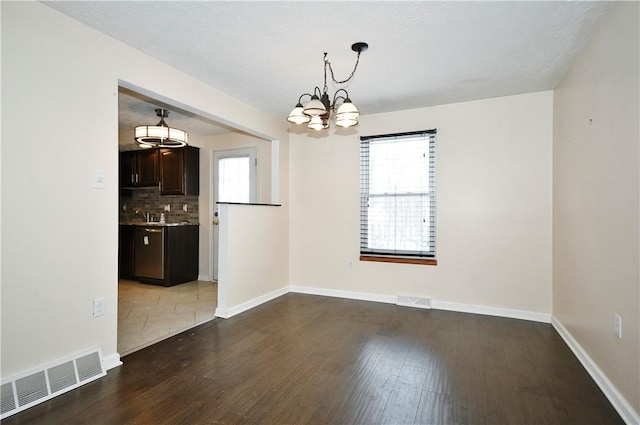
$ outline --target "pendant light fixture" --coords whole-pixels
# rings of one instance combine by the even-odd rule
[[[333,81],[337,85],[344,84],[350,81],[356,72],[359,62],[360,54],[368,49],[368,44],[363,42],[353,43],[351,48],[357,55],[356,62],[353,70],[347,79],[340,81],[336,80],[331,64],[327,58],[327,53],[324,53],[324,85],[322,91],[316,86],[313,93],[305,93],[300,96],[298,102],[287,118],[289,122],[299,125],[306,124],[308,128],[318,131],[325,129],[329,127],[329,120],[332,110],[336,126],[347,128],[358,124],[359,111],[351,101],[348,92],[344,89],[337,90],[333,97],[333,102],[330,102],[328,93],[327,82],[327,68]],[[302,98],[309,95],[310,100],[303,105]]]
[[[163,119],[169,116],[169,111],[165,109],[159,108],[154,110],[161,121],[155,126],[144,125],[135,127],[134,134],[135,140],[139,143],[141,147],[164,147],[173,148],[187,146],[188,135],[185,131],[178,129],[169,127]]]

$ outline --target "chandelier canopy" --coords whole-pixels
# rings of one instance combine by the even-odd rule
[[[353,70],[347,79],[340,81],[336,80],[330,61],[327,58],[327,52],[324,53],[324,85],[322,91],[317,85],[312,93],[303,93],[299,98],[298,102],[287,118],[289,122],[299,125],[306,124],[308,128],[318,131],[325,129],[329,127],[329,120],[333,111],[333,117],[337,126],[346,128],[354,126],[358,124],[357,120],[359,112],[357,108],[352,102],[346,89],[339,89],[335,92],[332,103],[328,95],[327,78],[327,70],[329,70],[333,82],[337,85],[345,84],[351,80],[355,74],[359,63],[360,54],[368,49],[368,44],[363,42],[359,42],[352,45],[351,49],[357,53],[356,63]],[[310,99],[303,105],[302,100],[306,95]]]

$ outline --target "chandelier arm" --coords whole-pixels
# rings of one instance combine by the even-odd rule
[[[333,102],[332,107],[333,109],[335,106],[337,101],[340,99],[344,100],[349,98],[349,95],[346,89],[338,89],[334,94]],[[344,92],[345,95],[339,95],[340,92]]]
[[[298,102],[300,104],[302,102],[302,98],[305,96],[307,96],[311,97],[313,95],[309,93],[304,93],[300,95]]]

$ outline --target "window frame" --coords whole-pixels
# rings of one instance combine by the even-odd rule
[[[386,262],[412,264],[437,265],[436,254],[436,211],[435,152],[437,129],[359,137],[361,142],[360,153],[360,261]],[[370,248],[369,243],[369,199],[376,197],[380,198],[385,197],[397,197],[405,199],[417,196],[424,196],[428,197],[429,222],[427,235],[429,248],[425,250],[405,250],[396,248],[382,249]],[[370,162],[370,147],[372,143],[409,140],[416,137],[426,137],[428,145],[428,190],[415,193],[400,190],[382,195],[378,194],[372,195],[369,184],[371,179]]]

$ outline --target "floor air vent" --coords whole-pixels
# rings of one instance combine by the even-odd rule
[[[398,294],[396,304],[402,306],[412,307],[416,308],[431,309],[431,299],[429,298]]]
[[[103,363],[101,350],[96,350],[80,353],[70,358],[44,366],[2,381],[0,388],[0,420],[5,418],[63,393],[69,391],[98,378],[106,375]]]

